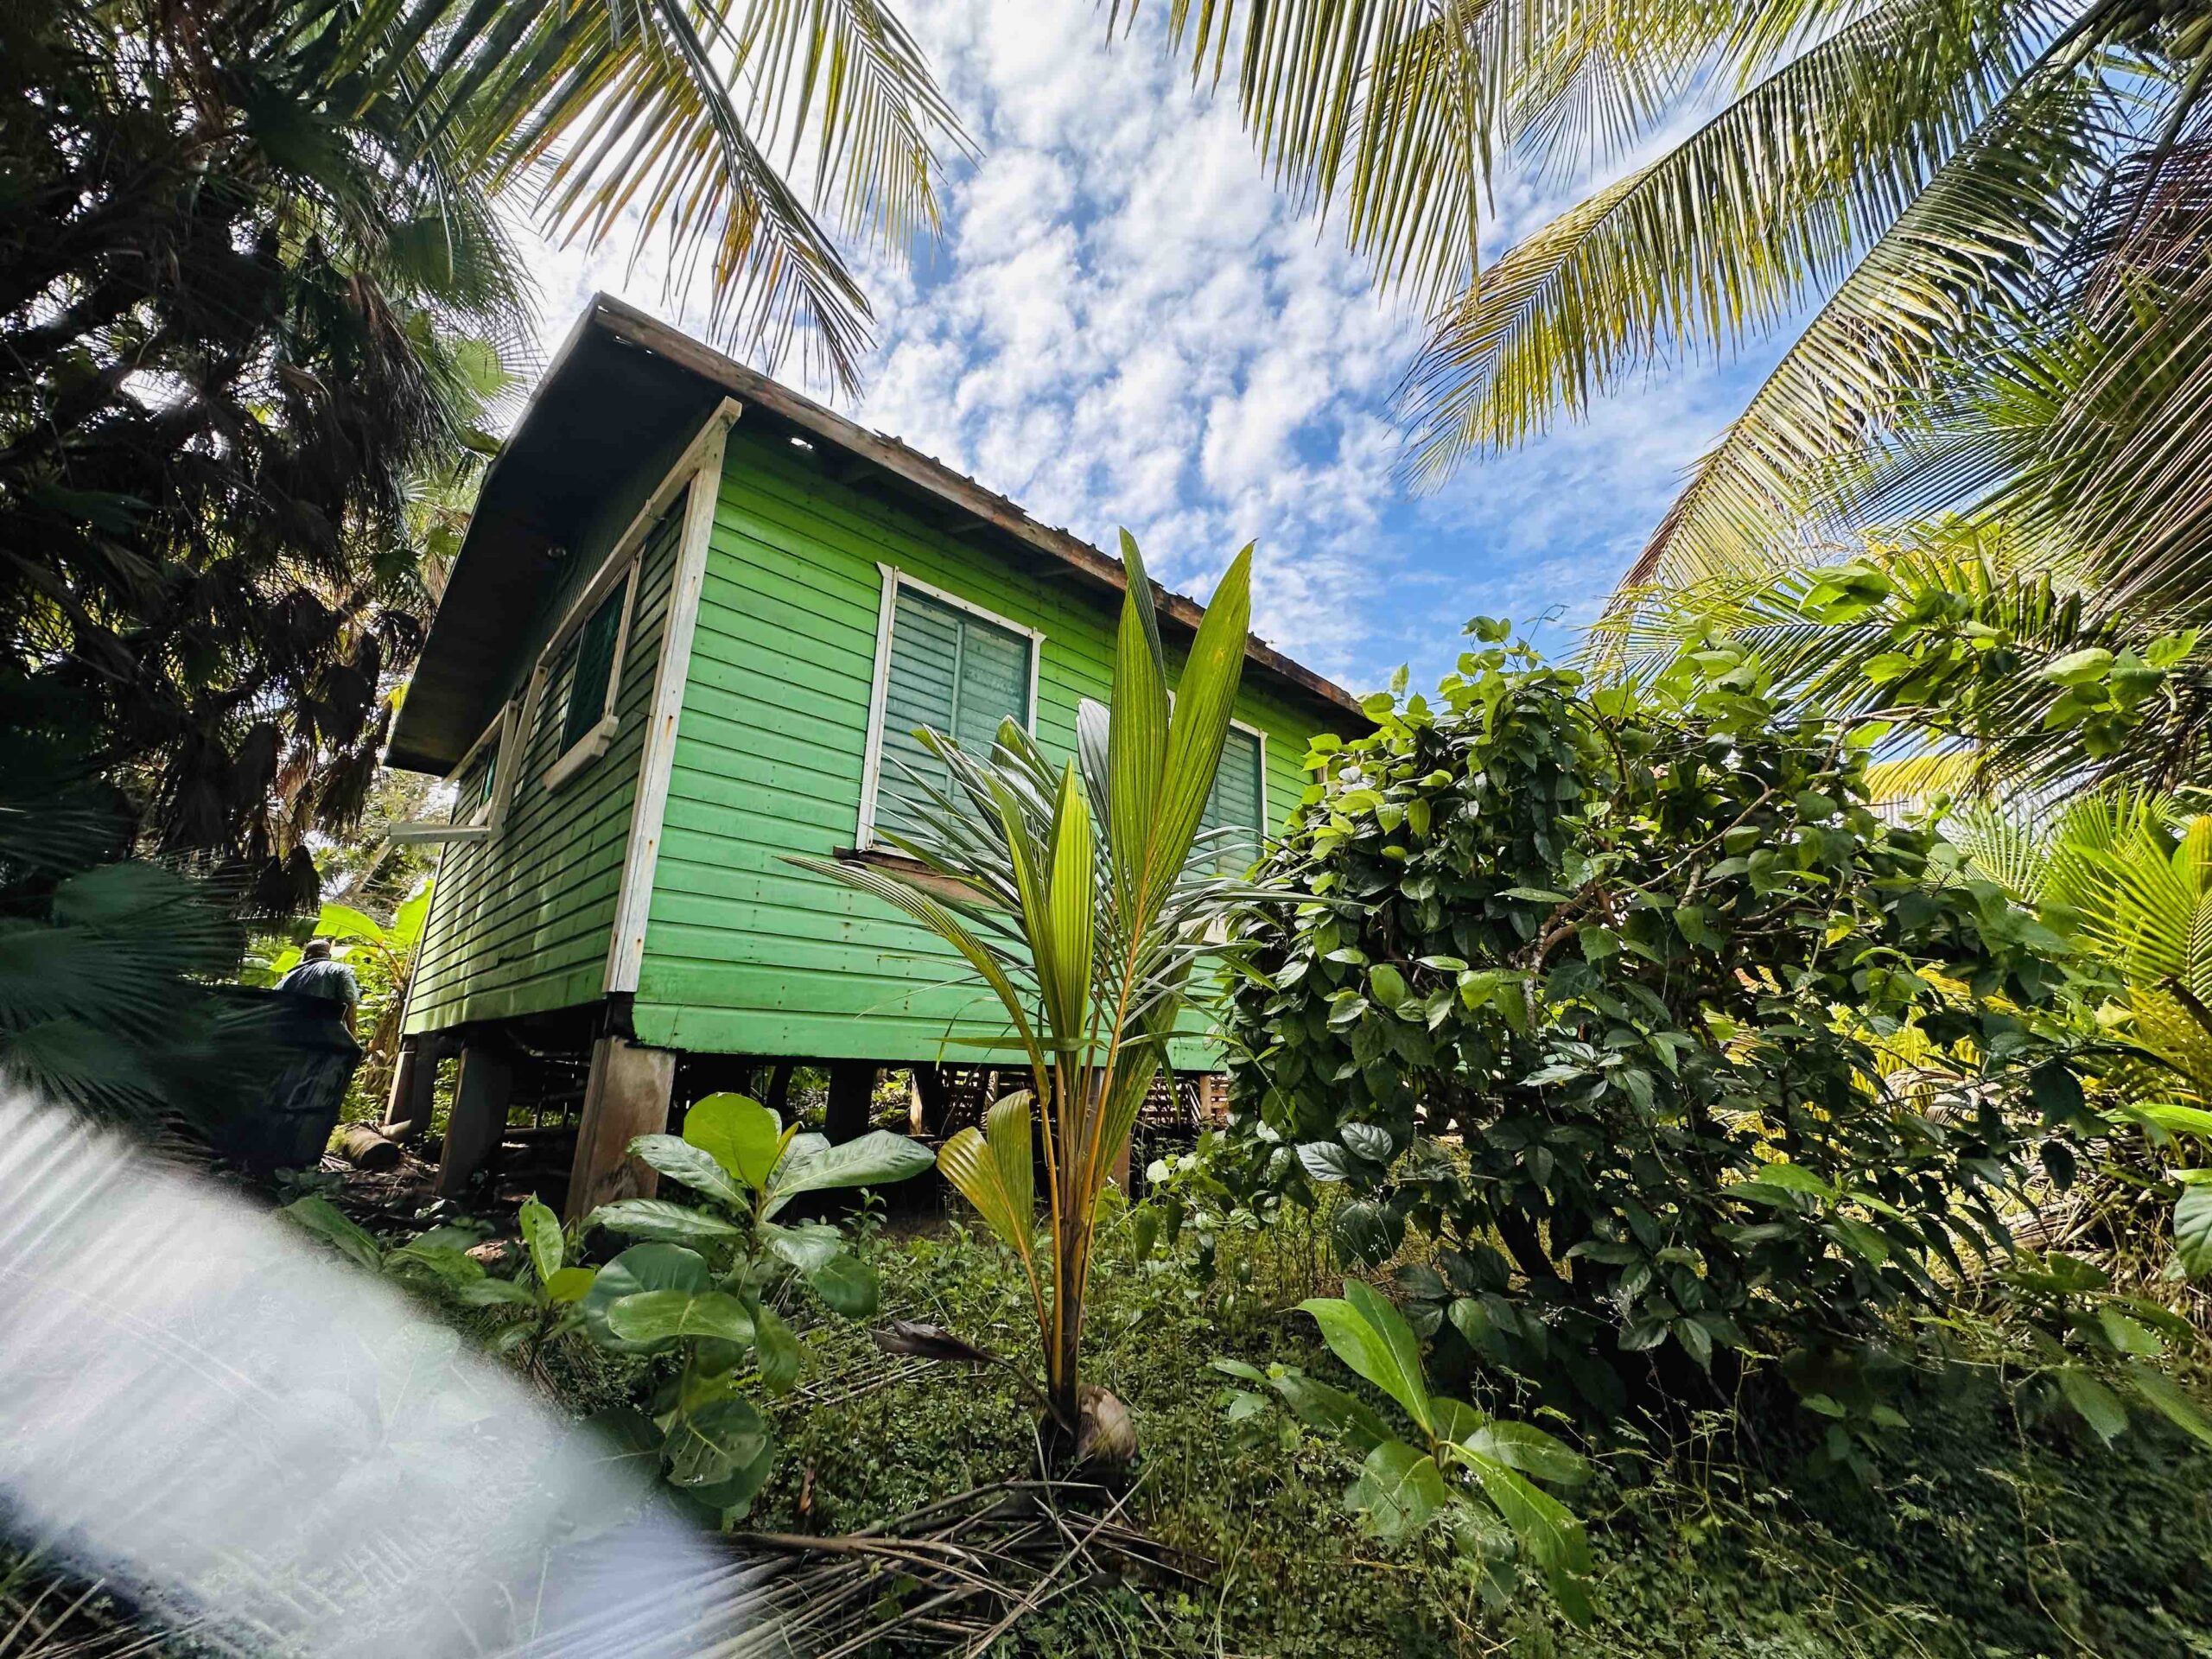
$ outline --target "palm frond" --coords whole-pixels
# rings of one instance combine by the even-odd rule
[[[1414,474],[1433,482],[1476,448],[1510,445],[1543,429],[1557,410],[1577,414],[1636,365],[1678,350],[1722,357],[1787,322],[1811,296],[1835,289],[2020,85],[2066,41],[2067,7],[1999,5],[1988,0],[1891,0],[1813,46],[1756,85],[1672,151],[1603,190],[1511,251],[1443,317],[1403,388]]]
[[[910,34],[877,0],[397,0],[363,8],[339,0],[296,0],[294,38],[321,60],[361,110],[410,135],[413,162],[459,190],[468,183],[498,193],[527,188],[549,232],[594,245],[634,221],[634,251],[664,247],[671,292],[705,268],[714,328],[773,359],[802,334],[823,366],[849,386],[868,343],[868,306],[836,244],[833,227],[894,249],[938,227],[938,146],[967,144]],[[797,187],[786,175],[803,162],[811,187]]]
[[[1836,478],[1894,412],[1900,399],[1947,366],[1961,340],[2033,302],[2031,252],[2056,245],[2069,232],[2079,207],[2072,183],[2093,159],[2100,99],[2094,86],[2057,73],[2009,96],[1951,156],[1838,286],[1693,474],[1623,580],[1625,584],[1683,581],[1771,567],[1839,515],[1820,511],[1821,494],[1844,495]],[[1938,455],[1926,444],[1916,455],[1923,483],[1933,473],[1957,489],[1959,474],[1991,444],[1985,428],[1942,434],[1953,442]]]
[[[1659,674],[1678,652],[1719,636],[1755,653],[1776,692],[1835,714],[1899,724],[1929,757],[1960,757],[1952,781],[1982,793],[1997,787],[2070,788],[2107,776],[2168,788],[2194,778],[2212,738],[2212,674],[2192,655],[2164,670],[2158,695],[2129,711],[2128,744],[2119,754],[2101,751],[2082,724],[2055,721],[2069,687],[2053,671],[2080,652],[2139,653],[2188,620],[2135,606],[2116,606],[2076,585],[2066,558],[2001,526],[1970,522],[1929,525],[1852,550],[1849,563],[1760,577],[1721,576],[1682,589],[1641,589],[1595,632],[1615,670],[1637,680]]]

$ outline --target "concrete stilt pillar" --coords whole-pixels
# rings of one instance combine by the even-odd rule
[[[595,1041],[564,1212],[566,1219],[578,1220],[600,1205],[620,1198],[652,1196],[658,1179],[652,1169],[627,1155],[628,1144],[636,1136],[664,1131],[668,1122],[677,1057],[671,1051],[643,1047],[620,1037],[606,1036]]]
[[[834,1144],[854,1140],[868,1131],[872,1115],[873,1096],[880,1068],[873,1063],[840,1060],[830,1066],[825,1128],[828,1139]]]

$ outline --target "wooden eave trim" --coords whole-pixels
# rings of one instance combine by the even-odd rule
[[[678,465],[690,467],[684,517],[658,659],[604,983],[608,993],[635,993],[641,977],[645,944],[689,670],[721,491],[727,435],[743,412],[741,404],[726,397],[709,417]]]

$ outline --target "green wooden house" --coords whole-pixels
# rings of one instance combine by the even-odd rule
[[[573,1214],[640,1181],[621,1154],[630,1136],[664,1126],[672,1103],[781,1061],[830,1065],[833,1137],[884,1066],[931,1068],[971,1054],[957,1039],[992,1031],[986,999],[932,938],[867,895],[788,864],[786,855],[873,859],[930,760],[910,734],[925,724],[981,745],[1008,715],[1027,724],[1049,752],[1071,748],[1079,700],[1107,698],[1122,566],[898,442],[872,433],[632,308],[599,296],[563,346],[490,473],[391,737],[389,764],[450,778],[458,787],[450,820],[402,831],[442,845],[435,897],[410,995],[391,1120],[425,1121],[435,1060],[458,1055],[461,1069],[441,1187],[450,1191],[499,1143],[511,1099],[556,1056],[586,1077],[569,1207]],[[1255,639],[1210,821],[1249,828],[1252,846],[1297,802],[1309,738],[1363,723],[1349,694]],[[1201,613],[1187,598],[1158,596],[1171,652],[1187,644]],[[1204,1071],[1212,1055],[1197,1033],[1173,1062]]]

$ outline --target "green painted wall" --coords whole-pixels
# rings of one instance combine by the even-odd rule
[[[568,690],[565,676],[550,677],[521,746],[523,755],[504,822],[488,841],[448,844],[441,861],[405,1022],[410,1033],[595,1002],[601,996],[679,536],[655,547],[640,571],[617,699],[621,724],[609,748],[556,791],[548,791],[539,780],[558,753]],[[690,440],[687,433],[575,532],[569,551],[546,587],[524,652],[507,667],[505,697],[521,696],[543,642]]]
[[[790,447],[750,438],[741,423],[731,434],[683,705],[633,1019],[641,1041],[685,1049],[899,1060],[978,1058],[976,1048],[946,1045],[947,1035],[994,1029],[970,1023],[994,1006],[950,953],[877,899],[783,862],[786,854],[830,855],[856,842],[880,588],[879,561],[1046,634],[1039,662],[1037,735],[1049,752],[1071,749],[1078,700],[1109,695],[1114,611],[1085,591],[1022,571],[880,501],[840,486]],[[1306,783],[1300,766],[1311,734],[1331,724],[1318,705],[1301,707],[1248,682],[1238,715],[1268,734],[1269,821],[1287,816]],[[1178,1062],[1203,1063],[1197,1046]]]

